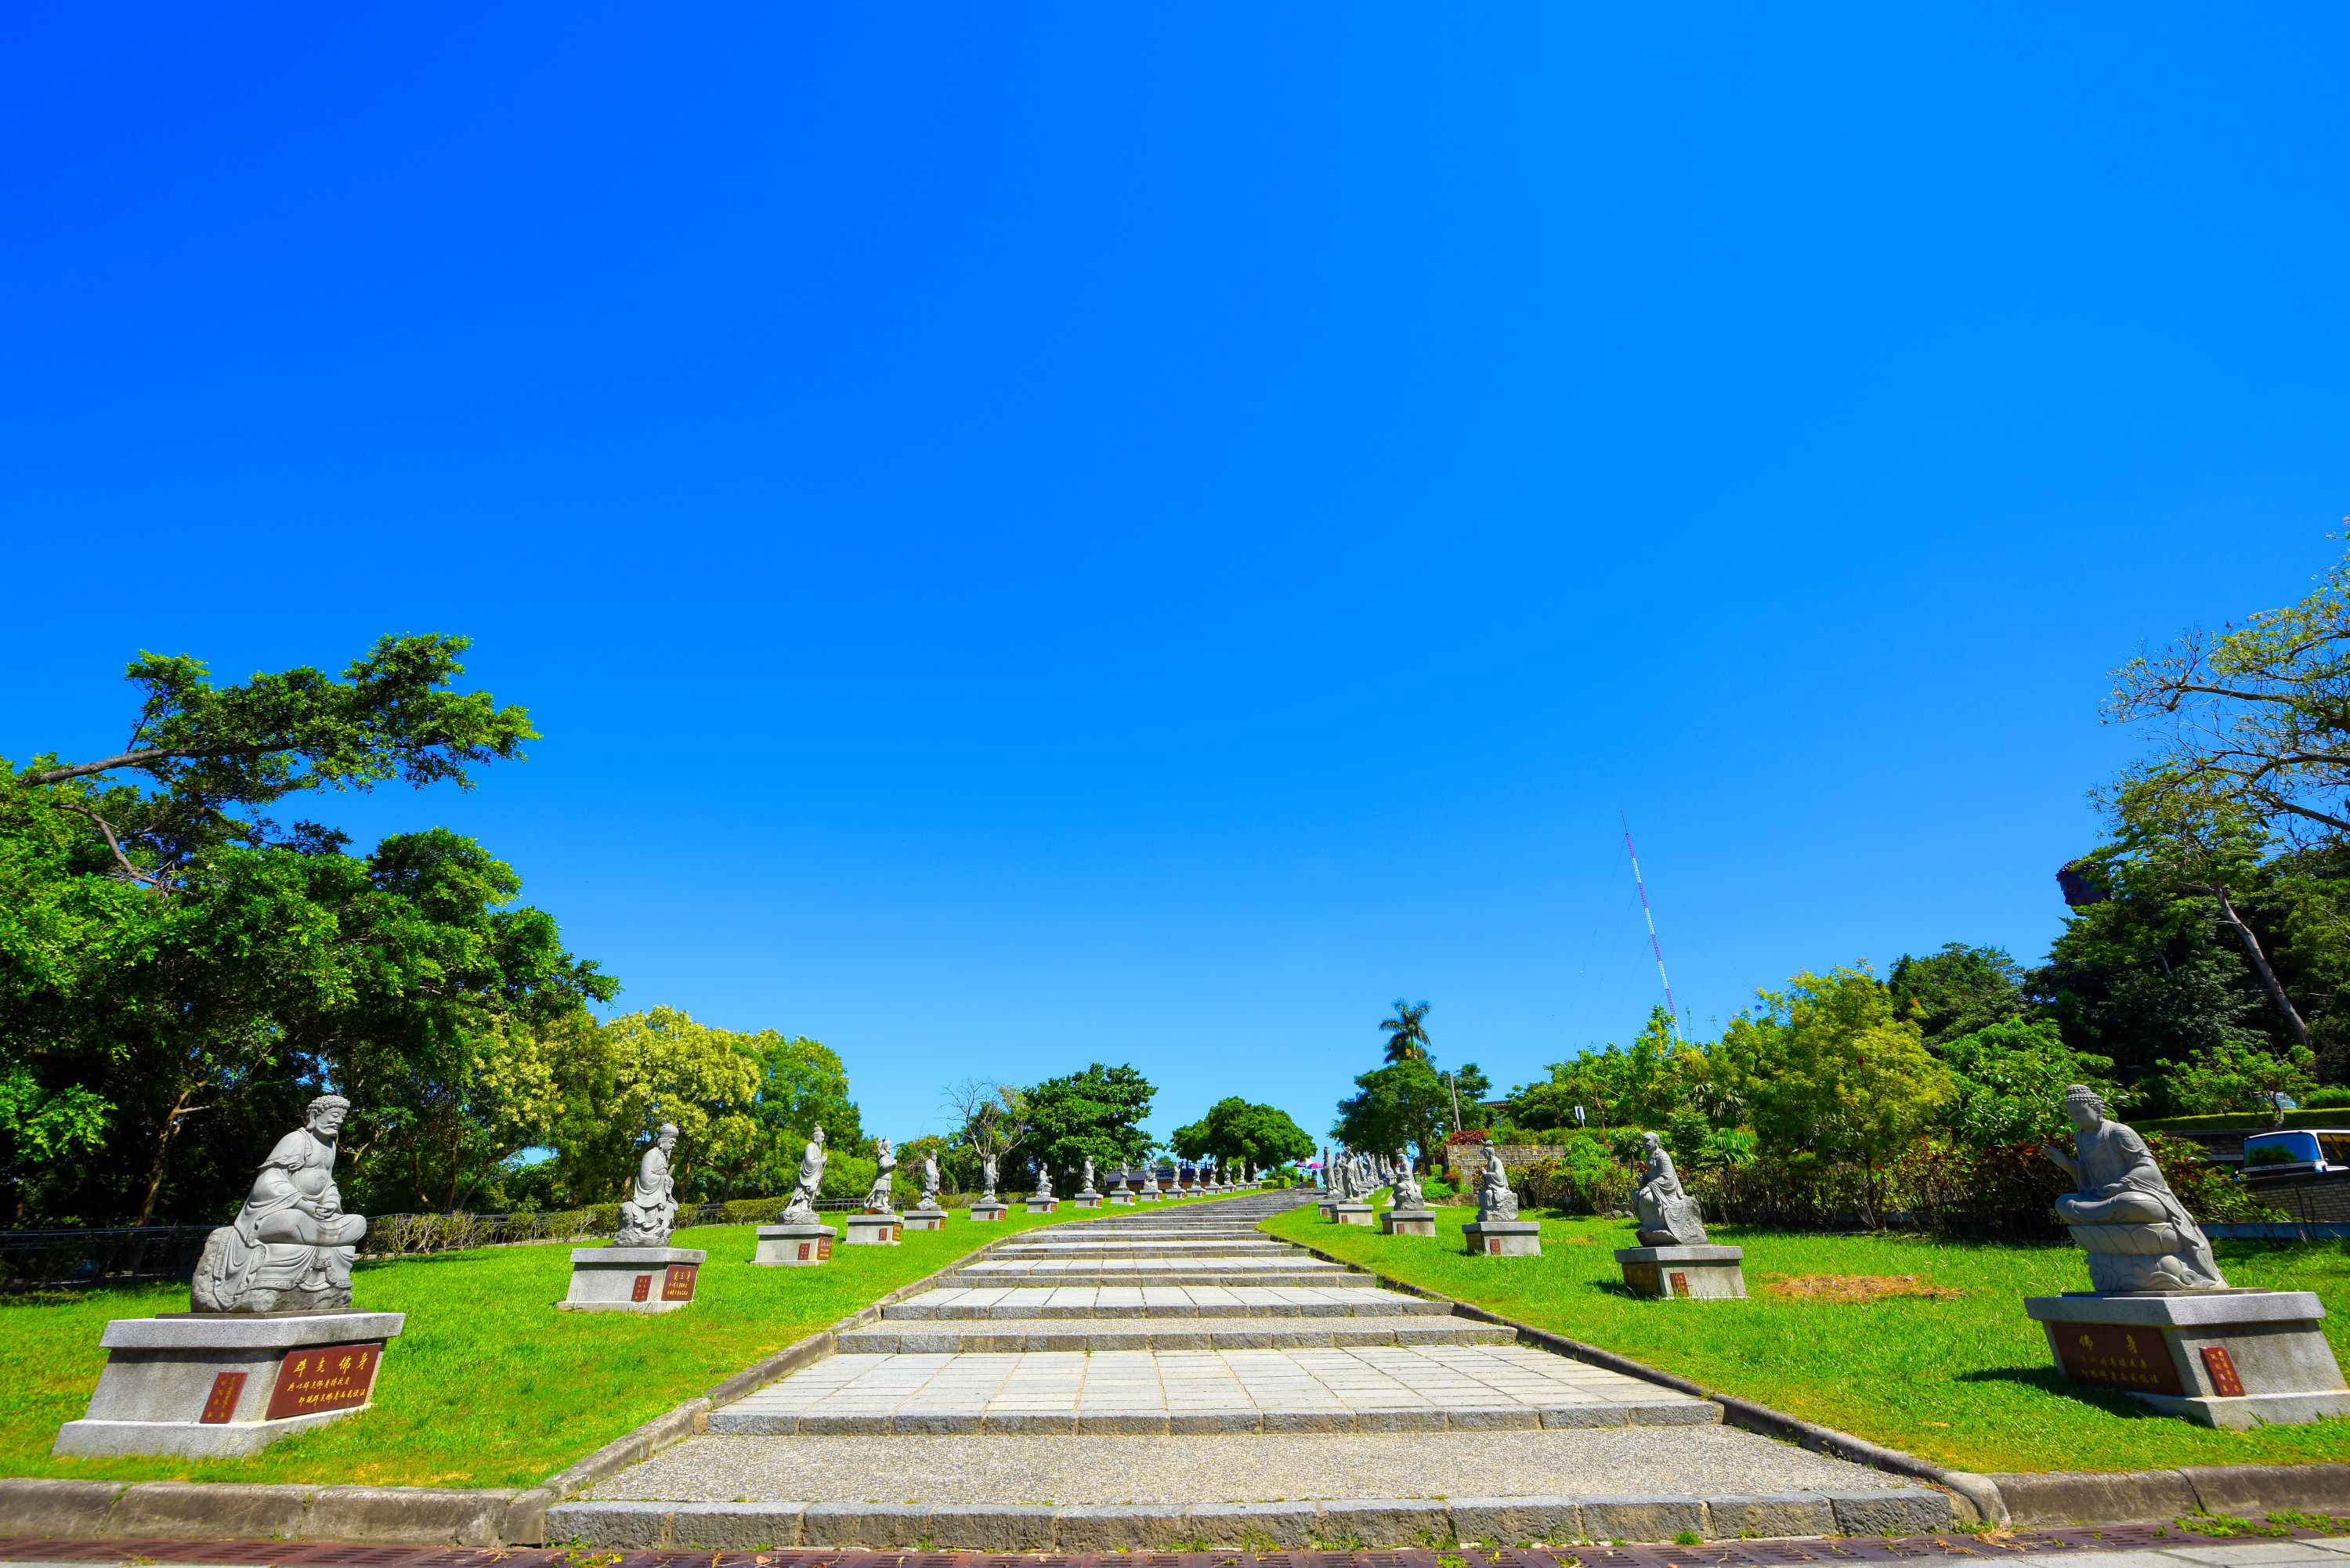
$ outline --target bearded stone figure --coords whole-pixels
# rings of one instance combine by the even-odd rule
[[[245,1204],[232,1222],[211,1232],[192,1282],[192,1303],[199,1313],[264,1313],[342,1309],[351,1304],[350,1270],[366,1227],[364,1217],[343,1213],[332,1174],[338,1134],[350,1105],[342,1096],[324,1094],[308,1103],[304,1127],[283,1137],[262,1164]]]
[[[1641,1243],[1649,1246],[1690,1246],[1709,1243],[1696,1204],[1682,1188],[1672,1160],[1658,1135],[1648,1132],[1641,1137],[1646,1157],[1643,1183],[1635,1193],[1634,1205]]]
[[[677,1208],[668,1157],[679,1139],[679,1130],[673,1124],[660,1124],[654,1143],[645,1150],[629,1199],[621,1202],[615,1247],[665,1247],[673,1228]]]

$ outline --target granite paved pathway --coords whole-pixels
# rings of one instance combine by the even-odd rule
[[[1713,1402],[1516,1342],[1515,1332],[1401,1292],[1256,1231],[1257,1222],[1311,1194],[1253,1193],[1221,1202],[1128,1213],[1021,1234],[839,1337],[838,1352],[709,1415],[707,1434],[678,1443],[549,1513],[550,1536],[614,1546],[914,1546],[1072,1551],[1162,1547],[1173,1542],[1407,1545],[1457,1536],[1503,1542],[1939,1529],[1950,1520],[1948,1498],[1914,1482],[1725,1427]]]

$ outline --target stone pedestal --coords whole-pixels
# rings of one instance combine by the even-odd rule
[[[1098,1209],[1101,1205],[1101,1195],[1097,1191],[1088,1189],[1080,1190],[1074,1195],[1071,1200],[1074,1206],[1082,1209]]]
[[[387,1343],[403,1331],[404,1314],[344,1310],[277,1315],[242,1314],[177,1314],[109,1322],[100,1340],[109,1355],[84,1417],[63,1425],[53,1447],[54,1455],[230,1457],[255,1454],[280,1438],[367,1409]]]
[[[1495,1220],[1470,1221],[1463,1229],[1465,1251],[1471,1255],[1510,1257],[1540,1255],[1539,1221],[1532,1220]]]
[[[867,1211],[843,1215],[842,1245],[900,1245],[904,1217],[895,1212],[874,1212]]]
[[[972,1203],[970,1212],[970,1219],[974,1222],[996,1222],[1004,1220],[1009,1212],[1008,1207],[999,1200],[983,1200]]]
[[[1107,1202],[1113,1206],[1134,1206],[1138,1200],[1137,1195],[1130,1191],[1114,1191],[1107,1196]]]
[[[691,1303],[706,1251],[661,1247],[611,1247],[574,1249],[571,1253],[573,1270],[567,1297],[556,1305],[566,1311],[618,1312],[654,1314],[678,1311]]]
[[[1636,1295],[1663,1300],[1744,1299],[1747,1294],[1742,1275],[1742,1248],[1708,1244],[1625,1248],[1615,1251],[1627,1287]]]
[[[1400,1234],[1432,1237],[1435,1233],[1435,1218],[1432,1211],[1423,1209],[1395,1209],[1383,1211],[1378,1215],[1378,1225],[1383,1233],[1392,1235]]]
[[[942,1208],[919,1205],[903,1215],[904,1229],[908,1231],[937,1231],[945,1229],[948,1211]]]
[[[2241,1429],[2266,1423],[2296,1424],[2350,1414],[2350,1391],[2321,1328],[2325,1311],[2314,1293],[2220,1289],[2210,1292],[2073,1294],[2025,1299],[2027,1314],[2043,1325],[2059,1368],[2071,1381],[2124,1390],[2158,1410],[2209,1426]]]
[[[1369,1203],[1359,1200],[1349,1200],[1333,1206],[1332,1219],[1338,1224],[1371,1227],[1375,1223],[1373,1208]]]
[[[1032,1197],[1025,1200],[1025,1210],[1031,1214],[1050,1214],[1056,1210],[1058,1199],[1052,1198],[1039,1198]]]
[[[1321,1219],[1327,1222],[1334,1220],[1337,1200],[1334,1198],[1326,1196],[1318,1201],[1317,1208]]]
[[[811,1220],[782,1222],[757,1227],[754,1262],[759,1264],[812,1266],[829,1261],[837,1233],[834,1228]]]
[[[1164,1197],[1163,1192],[1145,1189],[1137,1196],[1139,1202],[1153,1203],[1162,1201]]]

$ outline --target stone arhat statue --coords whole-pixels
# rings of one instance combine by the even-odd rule
[[[983,1202],[993,1203],[997,1199],[997,1185],[999,1178],[998,1157],[993,1153],[983,1153],[982,1157],[983,1179]]]
[[[866,1210],[872,1213],[893,1213],[894,1175],[898,1163],[893,1146],[889,1138],[880,1138],[877,1145],[877,1172],[867,1197]]]
[[[795,1189],[780,1218],[782,1222],[813,1222],[815,1215],[814,1204],[818,1195],[827,1160],[824,1129],[819,1125],[814,1128],[811,1141],[806,1146],[799,1166]]]
[[[1394,1207],[1401,1210],[1419,1210],[1425,1207],[1424,1193],[1420,1183],[1408,1158],[1399,1151],[1394,1163],[1393,1192]]]
[[[367,1231],[364,1217],[343,1213],[332,1174],[339,1129],[350,1107],[348,1099],[329,1093],[310,1101],[303,1127],[283,1137],[261,1166],[247,1200],[229,1225],[214,1230],[208,1239],[191,1285],[193,1305],[199,1313],[258,1313],[348,1308],[351,1303],[350,1272],[358,1244]]]
[[[1643,1133],[1642,1143],[1646,1155],[1643,1180],[1633,1198],[1641,1245],[1652,1247],[1706,1245],[1708,1239],[1695,1201],[1685,1192],[1670,1156],[1657,1133]]]
[[[941,1180],[938,1164],[934,1153],[926,1152],[924,1156],[920,1207],[936,1208]]]
[[[621,1247],[664,1247],[673,1228],[677,1208],[668,1157],[678,1140],[679,1130],[673,1124],[664,1123],[659,1127],[654,1142],[644,1151],[629,1198],[621,1202],[614,1245]]]
[[[2099,1293],[2216,1291],[2229,1288],[2214,1260],[2208,1240],[2170,1189],[2142,1138],[2128,1127],[2109,1119],[2104,1098],[2086,1086],[2075,1085],[2064,1096],[2064,1109],[2075,1128],[2074,1156],[2046,1145],[2043,1151],[2077,1180],[2077,1192],[2054,1199],[2055,1211],[2087,1254],[2092,1283]]]
[[[1487,1164],[1482,1179],[1479,1195],[1479,1219],[1481,1222],[1495,1220],[1515,1220],[1518,1216],[1518,1199],[1508,1184],[1503,1155],[1499,1145],[1489,1145]]]
[[[1035,1198],[1038,1199],[1050,1199],[1055,1196],[1048,1165],[1041,1161],[1031,1161],[1035,1177]]]

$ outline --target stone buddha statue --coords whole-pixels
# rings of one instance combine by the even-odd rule
[[[1646,1246],[1693,1246],[1708,1244],[1708,1238],[1694,1199],[1690,1198],[1679,1180],[1673,1162],[1657,1133],[1643,1133],[1642,1143],[1647,1155],[1642,1183],[1633,1197],[1640,1242]]]
[[[1408,1158],[1399,1153],[1394,1167],[1393,1189],[1394,1207],[1399,1210],[1419,1210],[1425,1207],[1423,1189]]]
[[[678,1140],[679,1130],[672,1123],[660,1125],[654,1142],[644,1151],[629,1198],[621,1203],[614,1245],[623,1247],[665,1247],[673,1228],[677,1208],[668,1157]]]
[[[1487,1164],[1481,1182],[1478,1205],[1480,1221],[1494,1220],[1514,1220],[1518,1218],[1518,1197],[1508,1184],[1503,1158],[1499,1145],[1489,1145]]]
[[[2054,1208],[2088,1257],[2092,1284],[2100,1293],[2184,1292],[2228,1289],[2205,1236],[2170,1189],[2143,1139],[2127,1126],[2108,1119],[2102,1096],[2078,1084],[2068,1090],[2063,1106],[2075,1128],[2074,1155],[2046,1145],[2042,1151],[2075,1179],[2078,1191],[2054,1199]]]
[[[303,1127],[283,1137],[262,1165],[246,1202],[231,1223],[211,1232],[192,1282],[192,1305],[201,1313],[261,1313],[347,1309],[351,1303],[350,1272],[358,1244],[367,1231],[364,1217],[343,1213],[332,1174],[338,1134],[350,1105],[342,1096],[324,1094],[308,1103]]]

